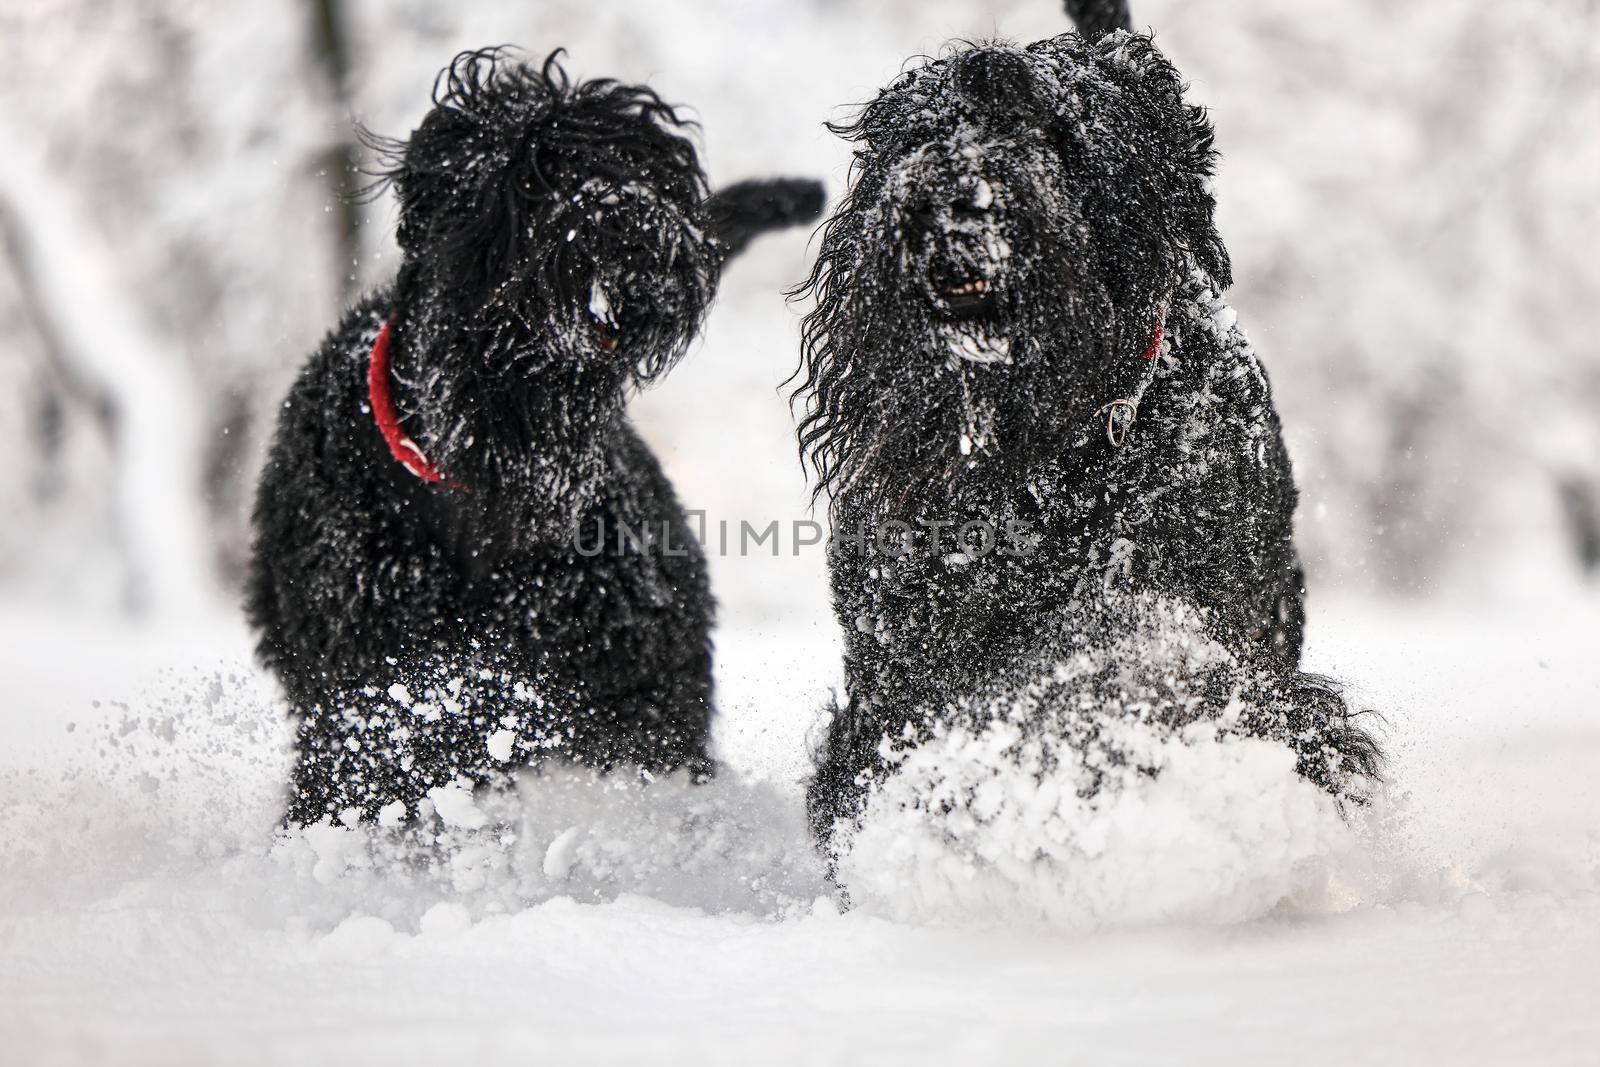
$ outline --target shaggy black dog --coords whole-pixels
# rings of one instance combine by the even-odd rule
[[[759,232],[817,216],[823,191],[811,181],[748,182],[711,197],[683,118],[646,86],[569,79],[554,54],[539,68],[495,50],[462,53],[439,75],[432,110],[406,142],[374,140],[391,164],[382,177],[398,194],[402,265],[394,284],[360,302],[314,354],[287,398],[259,487],[247,612],[260,634],[259,655],[280,680],[299,720],[288,822],[410,816],[431,789],[496,781],[509,769],[552,756],[602,768],[629,762],[650,771],[709,775],[711,600],[703,557],[666,478],[623,414],[628,392],[665,374],[698,331],[726,258]]]
[[[1216,646],[1205,678],[1165,686],[1139,664],[1094,666],[1099,693],[1129,706],[1128,676],[1141,676],[1138,712],[1176,724],[1226,714],[1236,731],[1284,740],[1296,750],[1299,772],[1344,800],[1358,796],[1378,754],[1330,685],[1299,673],[1304,589],[1291,531],[1296,491],[1266,375],[1221,294],[1230,282],[1229,259],[1213,223],[1211,128],[1202,109],[1184,103],[1179,75],[1147,37],[1131,33],[1121,4],[1075,4],[1080,31],[1021,47],[1002,42],[960,47],[905,72],[836,132],[858,143],[849,193],[824,228],[818,260],[802,293],[817,300],[804,325],[801,443],[832,506],[831,572],[835,608],[846,635],[846,696],[823,740],[808,801],[820,841],[852,820],[898,750],[915,745],[955,709],[986,705],[1082,648],[1111,647],[1131,627],[1159,634],[1150,611],[1188,612],[1200,637]]]

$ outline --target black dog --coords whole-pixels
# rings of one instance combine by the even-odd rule
[[[495,780],[510,768],[553,756],[605,769],[620,763],[709,775],[711,600],[704,561],[666,478],[623,414],[628,391],[666,373],[698,330],[726,258],[756,234],[819,214],[822,188],[804,180],[743,183],[711,198],[683,119],[647,87],[569,79],[554,54],[538,69],[491,50],[460,54],[435,83],[434,107],[407,142],[374,141],[392,164],[382,178],[399,194],[402,265],[394,285],[357,305],[306,366],[287,399],[259,488],[247,612],[260,633],[259,655],[280,679],[299,721],[288,822],[411,814],[431,788]]]
[[[1303,588],[1291,527],[1297,494],[1265,373],[1220,294],[1230,282],[1229,258],[1213,224],[1212,131],[1202,110],[1184,103],[1179,75],[1146,36],[1131,34],[1122,4],[1076,4],[1080,31],[1020,48],[1003,42],[964,47],[905,72],[837,132],[858,143],[851,189],[823,231],[819,258],[802,293],[818,301],[804,323],[801,444],[832,504],[831,572],[835,608],[846,635],[846,701],[831,721],[808,796],[813,827],[821,842],[858,815],[865,793],[886,774],[888,751],[915,745],[947,711],[984,705],[1083,647],[1111,647],[1129,625],[1161,630],[1138,616],[1179,605],[1222,650],[1206,678],[1171,688],[1163,716],[1187,722],[1249,696],[1238,730],[1290,743],[1303,776],[1348,799],[1375,773],[1377,750],[1330,685],[1299,673]],[[1115,664],[1087,671],[1118,698]]]

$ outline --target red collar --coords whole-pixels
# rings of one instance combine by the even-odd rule
[[[1157,304],[1155,325],[1150,339],[1142,353],[1141,360],[1146,366],[1142,371],[1134,392],[1128,396],[1111,400],[1096,410],[1095,417],[1106,415],[1106,435],[1113,448],[1119,448],[1126,440],[1138,413],[1139,404],[1158,371],[1153,362],[1160,350],[1165,336],[1166,321],[1170,300],[1169,293]]]
[[[1169,298],[1164,296],[1157,308],[1155,329],[1150,340],[1141,357],[1144,362],[1148,362],[1154,359],[1158,353],[1164,339],[1167,311]]]
[[[413,475],[431,484],[439,484],[451,489],[470,492],[467,487],[446,477],[425,455],[403,429],[390,390],[390,346],[393,321],[392,317],[382,325],[371,350],[367,375],[368,395],[375,422],[394,459]]]

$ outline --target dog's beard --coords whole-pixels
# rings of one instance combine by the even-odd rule
[[[1058,211],[1048,227],[1008,226],[996,240],[964,241],[953,251],[940,234],[895,240],[906,228],[888,224],[896,213],[880,210],[848,223],[854,247],[840,256],[854,268],[831,278],[807,327],[807,383],[812,399],[801,433],[825,492],[850,495],[890,514],[920,503],[997,504],[1044,462],[1069,463],[1097,409],[1129,388],[1139,372],[1138,340],[1112,294],[1081,268],[1089,259],[1080,228]],[[984,263],[985,252],[1001,247],[1005,255]]]
[[[840,407],[860,411],[864,417],[838,426],[825,442],[837,465],[829,489],[874,501],[891,514],[915,502],[994,503],[996,493],[1007,494],[1043,462],[1066,461],[1097,401],[1092,376],[1062,373],[1061,360],[1102,369],[1112,358],[1103,332],[1090,326],[1041,334],[1024,318],[979,323],[924,320],[914,334],[921,340],[905,346],[870,341],[853,354],[862,370],[838,383],[832,400]]]

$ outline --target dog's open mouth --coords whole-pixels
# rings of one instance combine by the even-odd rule
[[[956,317],[969,318],[981,315],[990,307],[996,288],[995,283],[987,277],[979,276],[961,277],[952,281],[936,281],[933,289],[941,309]]]
[[[940,294],[953,311],[968,311],[980,308],[986,304],[988,297],[988,282],[984,279],[979,278],[943,287]]]
[[[1009,364],[1011,360],[1011,344],[991,314],[998,286],[992,277],[974,271],[955,275],[960,280],[934,283],[935,307],[940,313],[940,331],[946,342],[952,368],[962,363],[981,364]]]
[[[615,352],[620,343],[620,333],[615,325],[598,319],[592,319],[591,321],[596,341],[599,347],[607,353]]]

